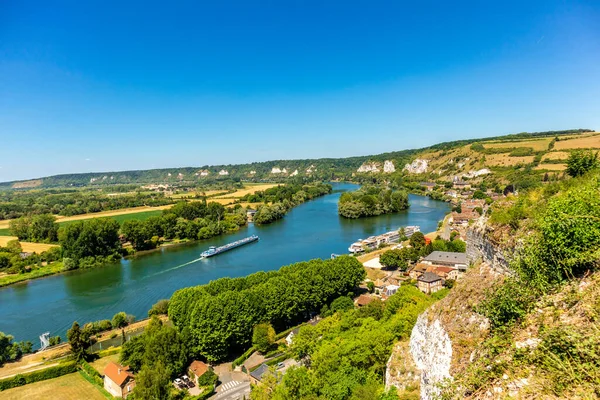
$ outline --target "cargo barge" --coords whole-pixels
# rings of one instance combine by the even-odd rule
[[[236,248],[245,245],[259,240],[259,236],[253,235],[246,238],[218,247],[212,246],[207,250],[201,253],[201,258],[206,258],[214,256]]]

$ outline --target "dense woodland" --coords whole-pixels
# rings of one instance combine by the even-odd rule
[[[280,378],[276,371],[253,389],[250,398],[254,400],[320,399],[335,400],[357,399],[366,400],[386,400],[399,399],[392,391],[386,392],[383,383],[385,375],[385,367],[395,342],[402,339],[408,339],[419,314],[425,310],[437,298],[442,297],[445,292],[439,293],[433,299],[412,286],[406,284],[384,302],[376,300],[359,309],[355,309],[351,300],[343,310],[338,308],[333,315],[322,320],[315,326],[305,325],[294,338],[288,354],[297,360],[302,361],[303,365],[291,368]]]
[[[338,204],[338,213],[342,216],[348,218],[357,218],[381,215],[382,214],[392,213],[407,209],[409,205],[407,192],[402,190],[394,190],[381,186],[362,186],[359,190],[352,192],[346,192],[341,195]]]
[[[331,260],[323,260],[317,259],[286,266],[277,271],[263,272],[256,273],[243,278],[222,278],[202,286],[182,289],[174,293],[169,305],[169,317],[180,331],[189,330],[191,345],[188,350],[195,356],[200,356],[212,361],[219,361],[243,352],[250,346],[254,326],[265,321],[271,323],[276,330],[280,331],[307,320],[325,305],[331,303],[334,299],[352,293],[365,276],[365,272],[360,262],[348,255]]]
[[[320,183],[315,185],[297,185],[292,184],[274,187],[261,192],[245,196],[242,200],[252,202],[263,202],[264,204],[259,207],[253,219],[254,223],[259,224],[266,224],[282,218],[291,208],[304,202],[323,195],[331,193],[332,185]]]

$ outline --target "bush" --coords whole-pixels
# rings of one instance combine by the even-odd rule
[[[125,312],[119,312],[113,316],[112,322],[112,326],[115,328],[122,328],[128,325],[127,320],[127,316]]]
[[[255,326],[253,330],[253,335],[252,339],[253,347],[263,354],[267,352],[271,346],[275,341],[275,331],[272,326],[268,323],[262,323]]]
[[[209,387],[213,387],[216,383],[218,381],[218,377],[216,373],[209,369],[208,371],[198,378],[198,386]]]
[[[168,299],[162,299],[155,303],[152,307],[148,312],[148,316],[150,317],[154,315],[167,315],[168,311],[169,301]]]
[[[63,364],[22,375],[20,374],[7,379],[0,380],[0,391],[32,383],[54,378],[75,372],[76,372],[78,367],[76,362],[68,362]]]

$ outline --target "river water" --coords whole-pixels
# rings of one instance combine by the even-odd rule
[[[346,183],[335,183],[333,193],[295,207],[281,220],[265,226],[256,226],[252,224],[236,233],[189,244],[164,248],[124,260],[117,264],[93,270],[75,271],[21,283],[0,289],[0,331],[13,335],[17,341],[30,340],[38,348],[40,334],[47,331],[52,335],[64,335],[75,319],[80,323],[110,318],[121,310],[140,318],[146,317],[148,309],[159,299],[168,298],[179,288],[202,284],[223,277],[239,277],[263,270],[272,270],[291,263],[316,258],[328,258],[332,253],[345,254],[350,244],[358,239],[378,234],[407,225],[420,225],[423,232],[435,231],[438,223],[450,209],[446,203],[410,194],[410,209],[399,213],[356,220],[342,219],[337,214],[337,201],[342,191],[357,190],[357,185]],[[211,258],[199,260],[199,254],[210,246],[219,246],[252,234],[260,236],[259,241]]]

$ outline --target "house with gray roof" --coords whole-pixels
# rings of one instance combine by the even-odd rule
[[[466,271],[468,264],[466,253],[451,252],[439,251],[434,251],[423,259],[421,262],[424,264],[440,266],[446,266],[458,269],[460,271]]]

